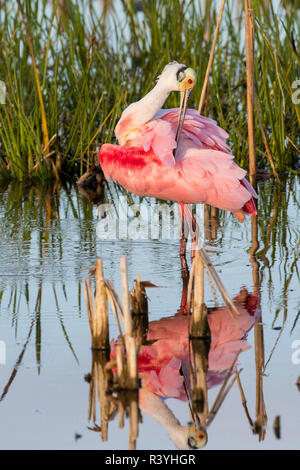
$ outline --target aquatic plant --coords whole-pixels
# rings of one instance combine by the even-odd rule
[[[82,0],[46,1],[0,1],[0,77],[7,86],[6,104],[0,106],[0,178],[11,177],[18,180],[72,178],[91,168],[96,160],[99,146],[114,139],[113,130],[123,108],[147,92],[164,65],[171,60],[183,61],[197,71],[199,85],[189,105],[197,108],[205,73],[217,16],[214,2],[206,2],[205,9],[202,2],[171,0],[137,2],[124,0],[116,4],[111,2],[111,8],[102,10],[98,2],[86,2]],[[255,0],[255,79],[261,120],[276,169],[280,172],[293,168],[299,157],[300,106],[297,102],[297,80],[299,76],[299,46],[300,36],[297,5],[290,5],[275,12],[271,1],[267,5]],[[243,11],[233,9],[233,2],[227,1],[216,47],[203,113],[216,119],[229,132],[231,144],[238,163],[248,168],[248,145],[246,99],[246,76]],[[260,129],[256,121],[255,133],[258,170],[269,171],[269,163]],[[177,96],[171,95],[166,106],[178,106]]]

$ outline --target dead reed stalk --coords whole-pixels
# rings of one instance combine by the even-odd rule
[[[138,388],[138,379],[137,356],[137,350],[136,341],[134,337],[128,337],[126,342],[127,356],[127,375],[128,373],[127,382],[127,388],[131,390],[137,390]]]
[[[262,318],[260,317],[259,321],[255,324],[254,328],[255,350],[256,381],[256,419],[254,425],[254,433],[259,435],[259,441],[264,440],[266,432],[267,417],[264,399],[263,390],[263,380],[264,358],[264,333],[263,329]]]
[[[201,114],[201,112],[205,98],[206,91],[208,83],[210,71],[213,60],[215,48],[217,40],[221,22],[224,9],[226,0],[222,0],[222,2],[218,18],[215,32],[209,59],[207,67],[204,81],[201,93],[201,95],[198,108],[199,113]]]
[[[89,429],[100,432],[103,441],[108,441],[108,423],[119,413],[119,427],[124,428],[125,414],[129,417],[129,449],[132,450],[136,448],[136,440],[138,436],[138,426],[140,419],[140,415],[138,403],[138,390],[121,390],[116,391],[109,382],[109,371],[116,363],[117,367],[117,386],[123,385],[125,389],[127,387],[126,376],[126,362],[121,346],[116,346],[116,361],[109,361],[109,351],[93,350],[91,373],[87,375],[89,384],[88,420],[93,422],[94,427]],[[97,424],[97,409],[100,409],[100,425]]]
[[[93,350],[92,357],[92,365],[89,383],[88,417],[89,422],[92,420],[95,427],[94,430],[101,430],[102,441],[107,441],[108,437],[108,422],[115,408],[106,393],[108,387],[105,369],[106,364],[109,358],[109,354],[108,351]],[[96,423],[97,419],[97,400],[98,400],[100,411],[100,421],[101,425],[99,428]]]
[[[120,258],[121,272],[122,291],[123,303],[124,323],[126,337],[127,336],[131,337],[133,335],[132,324],[132,320],[131,313],[129,307],[129,297],[128,288],[127,267],[127,263],[126,258],[127,257],[123,256]]]
[[[92,349],[109,349],[109,332],[108,309],[108,299],[116,319],[120,334],[122,346],[116,346],[116,361],[111,361],[107,370],[117,365],[117,389],[138,390],[137,349],[136,340],[133,335],[132,322],[132,316],[129,307],[129,300],[126,259],[125,257],[121,257],[121,276],[122,282],[123,304],[121,305],[120,299],[111,282],[103,278],[103,273],[102,262],[99,258],[96,262],[96,268],[92,268],[96,276],[96,285],[95,302],[93,298],[91,277],[89,275],[89,284],[84,280],[84,291],[92,340]],[[123,322],[125,330],[125,335],[122,334],[121,321]]]
[[[94,427],[90,429],[101,433],[103,442],[108,439],[108,422],[119,412],[119,424],[121,429],[124,425],[124,419],[125,413],[130,419],[129,450],[136,449],[136,441],[138,434],[138,425],[140,416],[138,402],[138,389],[139,385],[138,376],[136,339],[133,335],[131,313],[129,305],[126,257],[121,257],[121,271],[123,302],[123,306],[111,282],[103,278],[102,260],[96,259],[96,268],[91,269],[96,276],[96,283],[95,300],[93,297],[91,275],[88,283],[84,280],[84,290],[92,339],[93,357],[92,368],[89,381],[90,385],[88,409],[88,420],[93,419]],[[115,346],[115,359],[109,360],[109,348],[108,299],[113,310],[119,328],[121,343]],[[97,401],[99,402],[100,412],[100,426],[96,424],[96,415]],[[121,323],[122,321],[125,329],[125,336],[122,332]],[[115,367],[116,373],[112,374]]]
[[[208,400],[207,385],[206,374],[208,370],[208,357],[210,346],[210,338],[193,338],[191,342],[192,359],[191,364],[191,376],[192,378],[191,383],[192,403],[193,411],[198,414],[201,426],[205,426],[208,413]]]
[[[261,314],[254,327],[255,353],[256,381],[256,419],[253,426],[253,432],[259,436],[259,441],[265,440],[264,439],[266,431],[267,417],[263,392],[263,380],[264,372],[266,367],[264,349],[264,329],[262,321],[262,317]],[[259,247],[258,232],[258,227],[257,216],[252,216],[251,221],[252,245],[250,251],[250,260],[252,267],[252,272],[254,288],[254,293],[259,295],[260,283],[261,283],[260,278],[259,263],[256,257],[256,253]]]
[[[195,257],[193,262],[195,266],[193,273],[194,287],[193,310],[192,308],[191,328],[190,335],[193,338],[210,338],[211,336],[207,316],[207,310],[206,306],[204,302],[204,265],[202,259],[200,255],[200,251],[197,249],[195,253]]]
[[[279,415],[278,414],[275,418],[273,426],[274,433],[277,439],[281,439],[281,420]]]
[[[108,311],[107,297],[106,293],[105,282],[103,278],[103,273],[102,260],[98,259],[96,261],[96,284],[95,307],[95,335],[99,343],[98,347],[101,349],[109,349],[109,334]]]
[[[135,450],[136,448],[136,442],[138,435],[138,425],[140,416],[139,411],[138,401],[138,397],[137,393],[131,392],[131,395],[129,398],[130,402],[129,403],[129,420],[130,424],[129,435],[129,450]],[[133,393],[134,393],[134,396],[132,396]]]
[[[137,357],[137,350],[136,341],[133,335],[132,318],[131,312],[129,306],[128,278],[127,275],[127,264],[126,257],[122,256],[120,260],[121,268],[122,293],[123,297],[123,310],[124,316],[125,338],[126,349],[127,367],[127,377],[126,381],[128,389],[133,390],[139,389],[138,388]]]
[[[131,310],[133,315],[148,315],[148,302],[144,284],[140,279],[140,275],[138,275],[136,281],[134,290],[129,292],[130,298]]]
[[[84,279],[84,291],[87,308],[92,341],[92,349],[109,349],[109,333],[108,312],[107,297],[104,278],[103,280],[102,260],[96,260],[96,285],[95,302],[93,299],[91,277],[89,277],[89,285]]]
[[[254,118],[255,96],[255,81],[254,58],[254,24],[252,4],[252,0],[245,0],[245,36],[246,58],[247,91],[248,138],[249,146],[249,170],[250,180],[256,173],[255,141],[255,122]]]

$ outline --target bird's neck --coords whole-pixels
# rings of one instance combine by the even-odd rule
[[[159,111],[168,97],[171,92],[162,85],[159,81],[154,88],[138,102],[134,103],[136,106],[136,110],[141,110],[141,114],[147,114],[148,119],[144,122],[147,122],[153,118],[155,114]]]
[[[162,85],[159,81],[152,90],[140,100],[128,106],[123,113],[116,127],[115,133],[121,145],[124,145],[128,139],[129,134],[135,131],[153,118],[163,105],[171,92]]]
[[[141,410],[150,416],[166,429],[171,439],[179,449],[186,449],[187,436],[189,430],[188,426],[182,426],[178,420],[162,398],[154,393],[150,392],[143,388],[140,391],[140,406]]]
[[[181,427],[180,423],[177,419],[173,413],[167,406],[163,399],[158,395],[149,391],[143,387],[140,391],[140,406],[142,410],[153,418],[160,424],[168,430],[168,431],[175,428]]]

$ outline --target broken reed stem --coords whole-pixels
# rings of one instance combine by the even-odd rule
[[[125,418],[125,411],[124,406],[122,401],[121,400],[118,402],[119,414],[119,425],[120,429],[122,429],[124,428]]]
[[[129,443],[129,450],[135,450],[136,446],[136,442],[138,435],[139,410],[138,403],[138,398],[136,394],[135,395],[135,396],[130,399],[129,421],[130,421]]]
[[[248,137],[249,147],[249,173],[250,177],[256,175],[255,148],[255,127],[254,116],[255,94],[255,81],[254,58],[254,26],[252,4],[252,0],[245,0],[245,35],[246,57],[247,90]]]
[[[194,300],[194,315],[195,319],[199,321],[200,319],[200,313],[201,307],[204,302],[204,265],[201,258],[199,251],[200,250],[196,250],[195,257],[195,263],[196,261],[195,270],[195,277]]]
[[[191,324],[191,337],[196,338],[210,338],[211,336],[207,316],[207,309],[204,302],[204,265],[198,248],[195,253],[194,264],[195,262],[194,281],[194,294],[192,315]]]
[[[201,93],[198,110],[200,114],[202,109],[205,98],[206,91],[208,83],[210,71],[213,60],[215,48],[217,40],[221,22],[226,0],[223,0],[221,6],[218,18],[215,32],[211,50],[209,59],[207,67],[204,81]]]
[[[134,337],[128,337],[126,341],[127,353],[127,361],[128,381],[128,385],[127,383],[128,388],[134,390],[138,389],[138,377],[137,358],[137,354],[136,341]]]
[[[132,337],[131,336],[133,335],[132,330],[132,320],[130,311],[129,306],[128,282],[127,273],[127,263],[126,258],[127,257],[123,256],[120,258],[121,272],[122,290],[123,304],[124,322],[125,332],[126,336]]]
[[[256,382],[256,420],[254,425],[255,431],[259,436],[259,441],[264,440],[265,434],[266,432],[265,427],[267,423],[267,418],[264,400],[263,389],[263,381],[264,359],[264,333],[262,321],[262,317],[260,315],[259,321],[255,324],[254,329],[255,351]]]
[[[193,261],[191,269],[190,274],[188,285],[187,304],[187,313],[189,314],[191,309],[192,293],[193,289],[193,285],[195,270],[195,264]]]
[[[89,385],[88,417],[89,422],[92,418],[94,425],[96,425],[97,413],[97,400],[100,411],[101,433],[103,442],[108,440],[108,422],[110,417],[111,403],[109,397],[106,393],[107,385],[107,378],[105,369],[107,362],[109,359],[109,353],[106,349],[105,351],[93,350],[92,355],[92,364]]]
[[[132,319],[131,313],[129,307],[128,279],[127,276],[127,264],[126,257],[122,256],[120,260],[123,302],[124,323],[125,331],[125,339],[127,358],[127,373],[126,388],[131,389],[137,389],[138,387],[137,357],[137,352],[136,341],[133,336]]]
[[[109,406],[109,402],[108,398],[105,393],[106,387],[106,380],[104,372],[104,365],[97,354],[94,364],[95,364],[94,375],[93,379],[95,380],[95,386],[97,387],[98,401],[100,406],[101,422],[101,428],[102,440],[103,442],[107,441],[108,437],[108,424]],[[95,351],[96,353],[101,351]]]
[[[278,414],[275,418],[273,426],[274,433],[277,439],[280,439],[281,437],[281,422],[280,417]]]
[[[130,301],[132,314],[137,315],[148,315],[148,303],[144,285],[142,284],[140,279],[140,275],[138,273],[135,283],[135,288],[131,291],[130,292]]]
[[[92,349],[109,349],[109,336],[108,315],[107,296],[106,298],[105,284],[102,275],[102,265],[101,260],[97,260],[98,266],[96,273],[96,287],[95,304],[94,302],[92,288],[92,282],[90,276],[87,284],[85,279],[83,284],[88,316],[92,342]]]
[[[125,345],[125,341],[121,326],[120,319],[119,321],[118,311],[122,315],[121,317],[123,320],[123,314],[119,308],[118,303],[112,291],[109,282],[111,281],[106,281],[106,293],[112,309],[116,320],[119,332],[124,349],[125,350],[126,349]],[[118,306],[118,310],[117,310],[117,306]]]
[[[190,364],[192,381],[191,379],[192,406],[194,412],[199,414],[200,421],[201,425],[205,426],[206,421],[208,414],[207,384],[206,375],[208,368],[208,357],[210,346],[210,339],[204,338],[199,339],[193,339],[191,340],[193,364]]]
[[[132,321],[129,303],[126,262],[126,257],[121,257],[121,272],[123,295],[123,308],[112,284],[103,278],[102,260],[97,259],[95,272],[96,280],[95,306],[93,308],[93,297],[91,277],[89,275],[89,284],[85,279],[83,285],[92,337],[93,359],[89,394],[88,411],[89,421],[92,416],[95,426],[94,430],[101,431],[103,442],[108,440],[108,422],[119,409],[120,428],[124,426],[125,411],[130,419],[129,449],[135,449],[138,430],[139,409],[138,404],[138,391],[139,383],[138,379],[137,350],[136,340],[132,333]],[[108,299],[114,312],[119,328],[122,344],[117,344],[115,348],[116,356],[114,360],[109,361],[109,350],[101,351],[104,340],[109,346],[108,327]],[[100,407],[100,426],[96,425],[96,406],[98,400]],[[125,326],[126,337],[122,333],[119,314]],[[111,392],[114,388],[117,393],[117,400]],[[114,378],[112,371],[112,367],[116,367],[116,373]],[[128,392],[131,396],[128,402]],[[125,395],[122,391],[126,391]]]
[[[103,278],[103,273],[102,260],[98,259],[96,261],[96,285],[95,306],[93,322],[93,347],[99,349],[109,349],[109,335],[108,312],[107,295],[106,293],[105,282]]]
[[[104,279],[103,280],[102,260],[96,260],[96,284],[95,305],[93,301],[92,284],[90,276],[88,285],[85,279],[83,285],[84,289],[84,293],[87,307],[88,317],[91,332],[92,342],[92,349],[109,349],[109,334],[108,311],[107,298]]]
[[[117,345],[116,348],[116,356],[117,374],[117,378],[118,384],[120,388],[123,388],[124,384],[124,373],[125,373],[124,369],[124,365],[123,361],[124,355],[120,346]]]
[[[217,229],[219,225],[218,215],[219,213],[219,209],[215,207],[211,206],[210,207],[210,226],[211,224],[210,237],[213,241],[214,240],[217,238]]]
[[[193,301],[192,322],[192,327],[199,323],[201,319],[201,307],[204,302],[204,279],[203,264],[199,254],[199,250],[196,250],[195,255],[194,261],[195,265],[194,284],[194,297]]]
[[[88,421],[90,421],[93,413],[93,422],[97,421],[96,420],[95,407],[94,405],[95,401],[94,384],[92,378],[90,384],[89,389],[88,408]]]

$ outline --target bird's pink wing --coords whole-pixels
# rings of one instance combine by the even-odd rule
[[[173,151],[177,145],[175,139],[179,114],[179,108],[165,110],[161,110],[155,115],[154,119],[140,127],[136,136],[136,145],[141,146],[146,153],[151,149],[160,159],[165,167],[171,168],[175,166],[175,161]],[[188,109],[185,118],[181,138],[181,142],[187,141],[195,147],[199,149],[212,149],[230,153],[230,149],[226,142],[228,135],[224,130],[217,126],[216,122],[212,119],[201,116],[198,111],[192,109]],[[176,157],[180,159],[180,152],[178,152]]]
[[[187,139],[191,142],[198,148],[210,148],[216,150],[220,150],[227,153],[230,153],[230,148],[226,143],[228,135],[223,129],[219,127],[215,121],[209,118],[200,115],[198,111],[193,109],[187,109],[182,132],[182,141]],[[159,118],[160,120],[170,122],[174,136],[176,131],[178,121],[179,111],[178,107],[173,109],[161,110],[155,115],[155,118]]]
[[[216,207],[220,207],[226,210],[235,211],[242,207],[251,197],[247,189],[241,184],[241,180],[245,177],[246,171],[242,169],[232,161],[233,156],[223,151],[211,149],[199,149],[193,146],[188,146],[182,151],[183,155],[176,165],[184,174],[189,175],[189,191],[197,193],[202,196],[202,201]]]
[[[157,119],[153,119],[139,128],[137,138],[137,143],[142,147],[145,152],[147,152],[151,149],[154,153],[160,159],[164,166],[171,168],[175,166],[175,160],[173,154],[173,149],[176,148],[175,133],[174,134],[172,123],[165,120]]]

